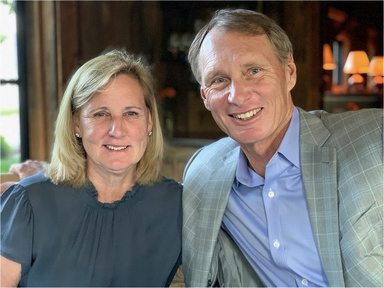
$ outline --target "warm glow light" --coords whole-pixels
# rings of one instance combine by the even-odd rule
[[[372,83],[373,92],[376,93],[383,94],[384,72],[383,64],[384,60],[384,56],[376,56],[371,59],[371,60],[369,68],[368,75],[373,76]]]
[[[347,74],[363,73],[367,73],[369,68],[370,62],[369,64],[369,59],[365,51],[351,51],[348,55],[346,62],[343,69],[343,72]]]
[[[378,75],[374,77],[373,80],[374,84],[377,85],[383,85],[384,81],[383,76]]]
[[[326,70],[333,70],[337,67],[336,66],[334,62],[333,56],[331,48],[329,44],[324,44],[323,47],[323,69]]]
[[[353,74],[350,78],[349,76],[348,82],[350,85],[357,84],[363,84],[364,82],[364,77],[357,73]]]
[[[373,57],[370,63],[369,69],[368,71],[368,75],[373,76],[383,76],[384,74],[384,70],[383,66],[384,58],[383,56],[376,56],[374,57]]]

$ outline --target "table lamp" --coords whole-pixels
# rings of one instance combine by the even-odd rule
[[[323,69],[326,70],[334,70],[336,67],[333,57],[333,54],[331,49],[330,44],[324,44],[323,47]]]
[[[371,60],[369,68],[368,73],[369,76],[373,76],[372,82],[373,88],[373,92],[378,93],[382,93],[383,89],[383,84],[384,70],[383,65],[384,61],[384,57],[382,56],[376,56],[371,59]]]
[[[343,72],[347,74],[353,74],[348,78],[349,88],[349,92],[358,93],[365,92],[365,78],[360,74],[364,74],[368,72],[370,63],[366,51],[351,51],[349,53],[343,69]]]

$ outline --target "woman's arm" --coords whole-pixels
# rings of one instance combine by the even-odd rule
[[[8,259],[2,256],[0,256],[1,265],[0,266],[1,275],[0,279],[0,286],[3,287],[17,287],[19,282],[20,282],[21,276],[21,264]]]

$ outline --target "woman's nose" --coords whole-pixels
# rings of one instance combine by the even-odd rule
[[[114,117],[111,119],[110,130],[109,128],[109,133],[111,136],[118,137],[124,134],[124,123],[122,118],[120,117]]]

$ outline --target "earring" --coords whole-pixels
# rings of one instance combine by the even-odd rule
[[[152,131],[150,131],[149,133],[148,131],[148,136],[151,136],[152,135]]]
[[[79,133],[75,133],[75,135],[77,138],[81,138]]]

